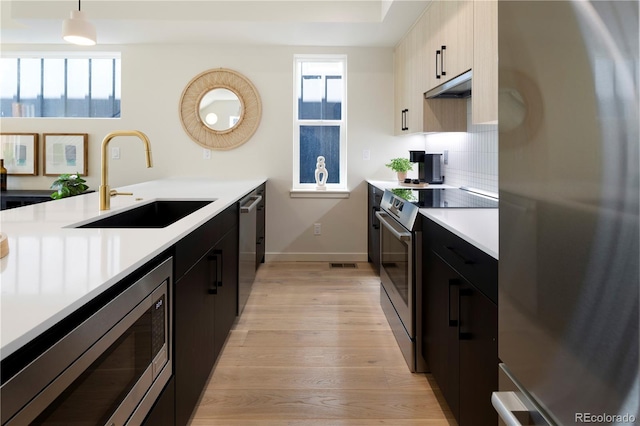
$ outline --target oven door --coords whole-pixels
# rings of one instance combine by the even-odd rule
[[[408,335],[411,339],[415,338],[414,319],[414,293],[412,288],[413,278],[413,234],[401,225],[387,213],[380,211],[375,213],[380,221],[380,245],[381,249],[380,272],[381,283],[390,299]]]

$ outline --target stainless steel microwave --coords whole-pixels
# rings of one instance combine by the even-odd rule
[[[2,425],[47,424],[140,425],[172,375],[171,358],[171,307],[172,258],[167,258],[112,299],[96,309],[94,313],[1,385]]]

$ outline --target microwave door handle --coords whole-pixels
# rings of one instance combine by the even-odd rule
[[[387,215],[379,211],[375,213],[378,218],[381,224],[385,226],[396,238],[402,241],[410,241],[411,237],[411,232],[401,232],[395,229],[385,218]]]

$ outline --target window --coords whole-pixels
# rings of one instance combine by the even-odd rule
[[[325,166],[328,173],[327,189],[346,190],[346,55],[337,56],[317,55],[313,56],[297,55],[295,59],[294,124],[294,176],[293,189],[312,190],[316,188],[315,173],[317,158],[321,156],[325,157]]]
[[[5,117],[102,117],[115,118],[120,117],[120,82],[121,78],[119,54],[105,54],[98,56],[58,55],[41,55],[37,57],[25,55],[7,56],[0,58],[0,116]]]

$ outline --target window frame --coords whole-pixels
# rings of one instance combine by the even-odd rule
[[[295,191],[303,192],[332,193],[344,193],[347,189],[347,69],[347,54],[295,54],[293,64],[293,102],[294,106],[293,129],[293,159],[292,196]],[[309,119],[300,119],[298,96],[303,77],[301,71],[303,62],[337,62],[342,64],[342,95],[341,120]],[[315,183],[300,183],[300,130],[301,126],[339,126],[339,151],[340,161],[339,168],[340,178],[338,183],[326,183],[326,190],[317,192]],[[325,83],[325,93],[327,88]]]
[[[3,116],[3,118],[59,119],[121,119],[122,110],[122,89],[121,85],[122,77],[122,61],[121,52],[113,51],[79,51],[75,52],[69,51],[5,51],[0,55],[1,59],[16,59],[19,65],[21,60],[39,60],[40,76],[38,94],[35,99],[37,111],[39,111],[39,115],[19,115]],[[64,115],[45,115],[47,99],[45,95],[45,61],[59,59],[64,61],[63,69],[64,69],[63,81],[64,92],[60,98]],[[88,83],[87,94],[84,99],[88,113],[87,115],[68,115],[71,103],[76,102],[78,98],[70,97],[68,80],[70,76],[67,69],[68,61],[77,59],[87,60]],[[111,88],[111,95],[107,98],[93,97],[94,85],[92,60],[111,60],[111,80],[109,84]],[[101,105],[94,105],[94,102],[107,99],[110,104],[111,115],[92,115],[92,111]],[[20,105],[22,88],[20,84],[20,78],[18,74],[16,92],[18,99],[18,105]],[[20,69],[18,64],[17,73]]]

